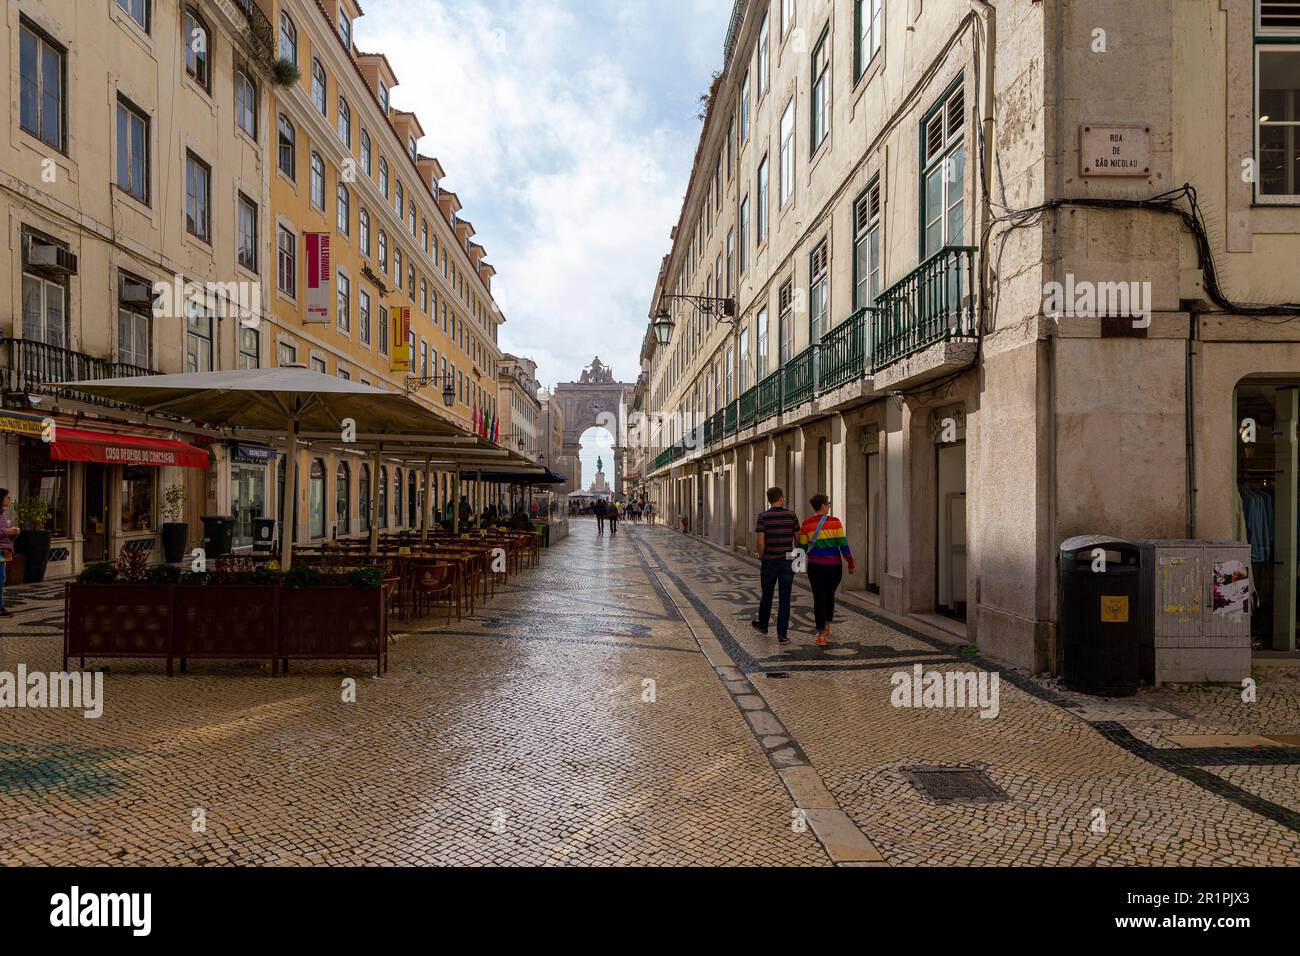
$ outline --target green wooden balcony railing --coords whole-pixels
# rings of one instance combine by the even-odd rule
[[[734,401],[725,406],[723,412],[724,416],[723,427],[723,434],[727,437],[734,436],[738,429],[738,402]]]
[[[976,337],[975,264],[977,247],[949,246],[938,251],[907,276],[880,295],[872,309],[872,369],[876,370],[884,368],[940,341]]]

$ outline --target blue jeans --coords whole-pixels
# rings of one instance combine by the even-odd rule
[[[779,584],[779,599],[777,615],[777,635],[783,638],[787,636],[790,618],[790,603],[795,574],[792,562],[786,559],[770,559],[766,558],[762,560],[761,571],[762,597],[759,613],[758,623],[763,630],[767,630],[770,624],[774,596]]]

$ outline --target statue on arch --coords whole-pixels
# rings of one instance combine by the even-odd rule
[[[603,364],[597,356],[591,366],[582,373],[580,384],[587,385],[602,385],[615,384],[612,370]]]

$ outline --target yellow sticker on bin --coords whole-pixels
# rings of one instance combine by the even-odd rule
[[[1106,623],[1130,623],[1130,599],[1126,596],[1120,597],[1102,596],[1101,601],[1101,622]]]

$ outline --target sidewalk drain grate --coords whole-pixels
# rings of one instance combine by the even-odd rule
[[[987,804],[1010,801],[1009,795],[999,787],[982,770],[960,767],[914,767],[901,769],[902,775],[924,796],[941,805],[957,803],[978,804]]]

